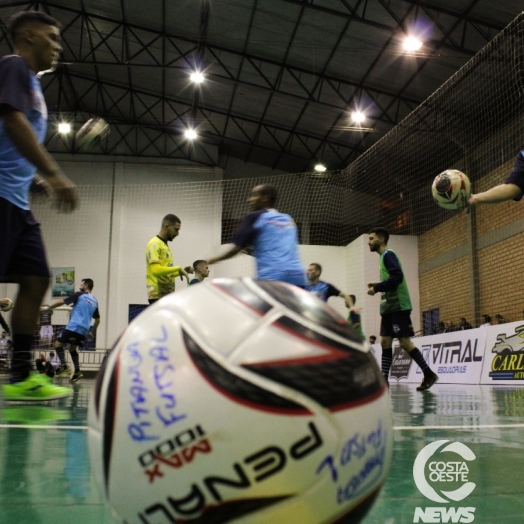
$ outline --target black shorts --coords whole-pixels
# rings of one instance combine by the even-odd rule
[[[64,329],[57,338],[57,341],[63,344],[73,344],[80,347],[85,340],[86,336],[70,330]]]
[[[381,322],[380,335],[384,337],[401,338],[410,337],[414,336],[414,332],[410,316],[411,311],[401,311],[384,315],[381,318]]]
[[[36,220],[31,211],[22,209],[0,196],[0,282],[12,282],[16,280],[16,276],[21,275],[28,276],[51,277],[41,233],[40,225]]]

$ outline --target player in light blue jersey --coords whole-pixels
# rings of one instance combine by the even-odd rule
[[[275,187],[269,184],[263,184],[253,188],[248,199],[250,211],[244,218],[233,238],[233,246],[223,254],[208,259],[208,265],[233,257],[243,250],[249,249],[255,257],[257,266],[257,278],[265,280],[275,280],[285,282],[302,287],[307,285],[304,267],[299,256],[297,227],[292,217],[274,209],[277,198],[277,191]]]
[[[68,343],[71,356],[74,366],[74,372],[70,379],[72,383],[76,382],[83,376],[80,371],[77,347],[83,343],[86,338],[93,338],[100,322],[100,318],[97,299],[91,294],[94,284],[92,279],[83,279],[80,286],[79,291],[64,299],[59,300],[46,308],[51,309],[64,305],[73,306],[69,322],[65,329],[60,334],[55,343],[55,348],[61,364],[60,370],[62,374],[69,374],[65,357],[64,346]],[[91,322],[94,317],[95,323],[91,327]]]
[[[47,182],[40,180],[39,185],[55,192],[58,207],[65,211],[75,209],[77,199],[74,185],[63,173],[43,145],[47,124],[47,111],[37,73],[53,69],[61,52],[59,23],[43,12],[24,11],[13,16],[9,30],[14,49],[14,54],[0,58],[0,282],[16,282],[19,287],[11,319],[13,339],[13,358],[10,373],[10,383],[3,386],[4,398],[10,401],[27,400],[32,401],[49,400],[70,395],[73,390],[55,385],[44,376],[30,373],[32,365],[31,348],[34,338],[40,306],[50,283],[50,274],[40,227],[30,210],[28,195],[38,170]]]

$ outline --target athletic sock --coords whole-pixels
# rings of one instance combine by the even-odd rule
[[[389,374],[392,362],[392,348],[387,348],[382,350],[382,372],[387,382],[389,378]]]
[[[62,370],[67,366],[67,362],[65,356],[65,352],[63,347],[55,347],[56,353],[58,355],[60,362],[61,366],[60,366]]]
[[[32,335],[18,334],[13,334],[13,354],[10,373],[10,382],[13,383],[19,382],[25,380],[30,374],[32,365],[31,356],[31,348],[34,338]]]
[[[431,375],[431,371],[427,363],[418,348],[416,348],[409,352],[409,356],[415,361],[422,371],[423,371],[424,375]]]
[[[80,372],[79,361],[79,355],[76,349],[74,351],[70,350],[70,354],[74,365],[74,373],[76,374]]]

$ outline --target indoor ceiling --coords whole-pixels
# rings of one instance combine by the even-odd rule
[[[50,1],[0,1],[0,55],[13,52],[6,35],[9,16],[22,9],[39,9],[58,19],[62,24],[63,56],[58,70],[41,78],[50,114],[50,133],[47,145],[52,152],[81,153],[72,135],[59,135],[56,131],[57,122],[68,119],[77,129],[88,117],[104,116],[112,126],[110,136],[90,153],[177,159],[198,164],[225,167],[230,156],[287,172],[311,171],[317,162],[323,162],[330,171],[344,168],[395,126],[451,76],[524,9],[524,3],[511,0],[231,0],[58,0]],[[416,35],[424,44],[416,54],[404,52],[402,45],[405,35]],[[189,76],[195,70],[202,71],[207,79],[199,85],[191,82]],[[350,120],[353,111],[363,111],[368,118],[360,125]],[[190,142],[183,134],[187,128],[197,130],[198,138]]]

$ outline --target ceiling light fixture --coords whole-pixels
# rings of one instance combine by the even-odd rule
[[[58,132],[62,134],[68,134],[71,130],[71,125],[68,123],[62,122],[58,124]]]
[[[324,165],[319,163],[314,166],[314,170],[317,172],[322,173],[326,171],[328,169]]]
[[[351,113],[351,117],[352,121],[358,124],[364,123],[366,119],[366,115],[363,113],[359,111],[355,111]]]
[[[412,36],[409,36],[404,39],[403,46],[405,51],[410,52],[415,52],[420,50],[422,46],[422,42],[417,38]]]
[[[202,72],[196,71],[190,75],[190,80],[194,83],[199,84],[205,81],[205,77]]]
[[[193,140],[197,138],[198,136],[195,130],[191,129],[187,129],[184,134],[185,138],[189,140]]]

